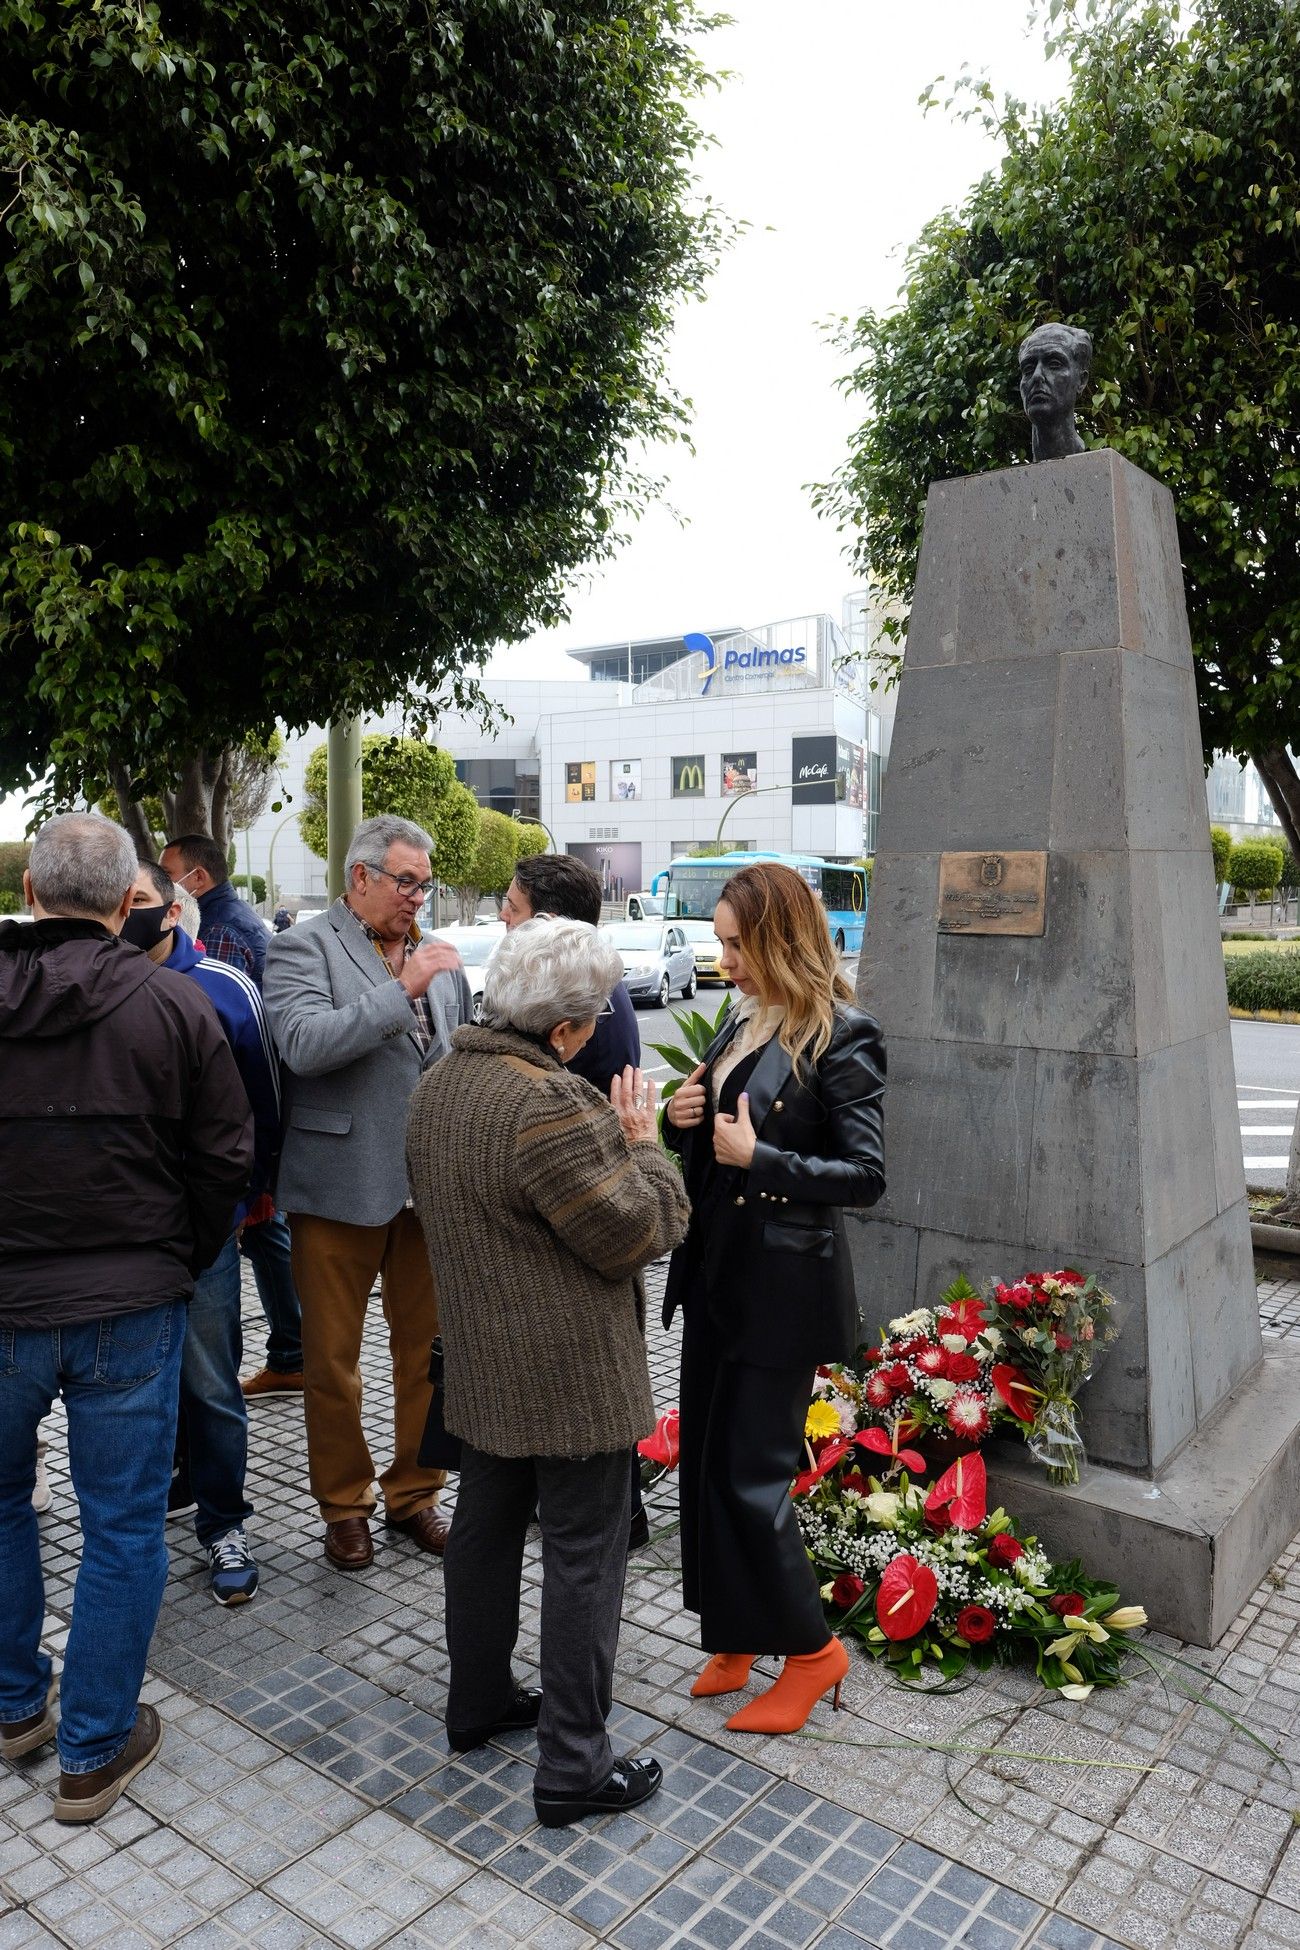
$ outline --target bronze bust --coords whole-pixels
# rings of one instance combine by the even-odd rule
[[[1036,462],[1082,453],[1086,449],[1075,428],[1075,406],[1091,372],[1092,342],[1088,332],[1066,324],[1050,323],[1030,331],[1019,347],[1020,394],[1024,408],[1032,424],[1032,459]]]

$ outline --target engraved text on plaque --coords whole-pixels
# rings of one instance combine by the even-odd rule
[[[964,851],[942,853],[940,859],[938,927],[942,933],[994,934],[1041,936],[1045,929],[1047,851]]]

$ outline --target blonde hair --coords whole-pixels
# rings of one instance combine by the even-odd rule
[[[804,1059],[815,1066],[829,1045],[834,1031],[836,1003],[853,1000],[853,991],[840,972],[824,909],[804,879],[791,868],[766,861],[742,869],[726,882],[720,896],[734,911],[742,956],[764,1007],[779,1006],[785,1012],[778,1038],[800,1074]]]

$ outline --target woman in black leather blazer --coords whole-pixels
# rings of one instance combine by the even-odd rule
[[[842,1646],[829,1636],[812,1568],[803,1546],[788,1491],[803,1450],[805,1418],[817,1364],[852,1359],[859,1339],[859,1316],[841,1207],[872,1205],[884,1191],[882,1117],[885,1059],[880,1027],[850,1002],[821,906],[803,880],[789,868],[759,862],[729,879],[714,914],[723,968],[741,990],[742,1002],[667,1108],[664,1139],[680,1154],[693,1212],[688,1238],[672,1257],[664,1309],[665,1325],[683,1308],[680,1495],[684,1602],[700,1615],[702,1647],[714,1655],[691,1691],[698,1697],[741,1690],[756,1654],[784,1654],[786,1663],[775,1686],[732,1717],[729,1727],[774,1732],[795,1730],[848,1668]]]

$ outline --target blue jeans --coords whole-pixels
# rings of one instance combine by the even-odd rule
[[[277,1211],[272,1219],[244,1230],[241,1249],[253,1268],[259,1296],[269,1329],[266,1348],[266,1367],[274,1373],[299,1374],[303,1369],[301,1305],[292,1274],[289,1226],[285,1214]]]
[[[87,1773],[115,1759],[130,1735],[169,1566],[163,1528],[172,1466],[186,1306],[180,1300],[105,1319],[48,1329],[0,1327],[0,1721],[15,1722],[43,1709],[52,1665],[39,1646],[45,1606],[38,1524],[32,1505],[38,1425],[59,1393],[67,1405],[70,1472],[80,1508],[83,1546],[64,1661],[58,1748],[63,1771]]]
[[[197,1507],[195,1526],[198,1541],[204,1548],[242,1524],[252,1509],[244,1494],[247,1459],[247,1408],[238,1382],[242,1351],[240,1263],[238,1243],[233,1232],[215,1261],[197,1280],[189,1311],[189,1325],[181,1368],[180,1409],[188,1455],[190,1480]]]

